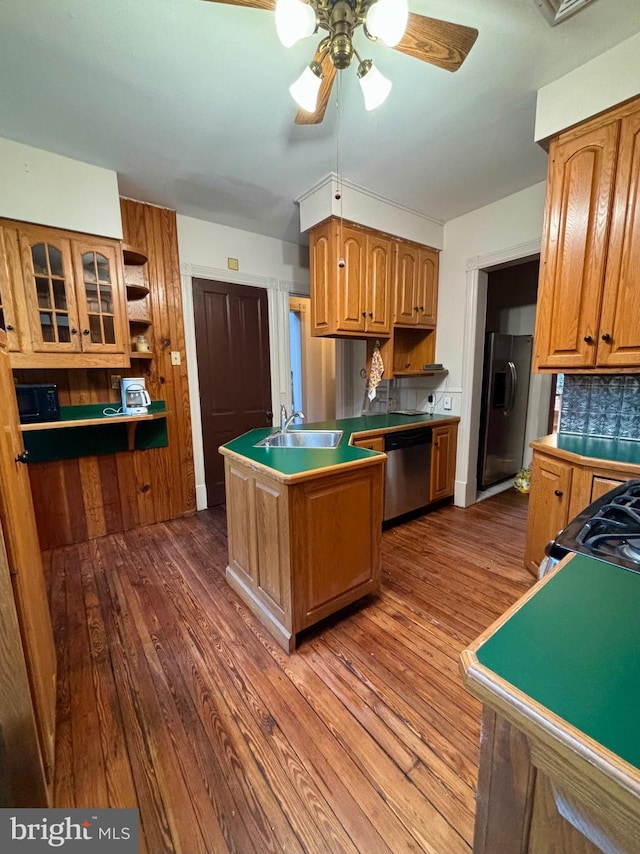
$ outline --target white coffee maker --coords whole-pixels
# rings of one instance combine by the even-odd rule
[[[134,377],[121,379],[121,399],[122,413],[125,415],[144,415],[148,412],[147,408],[151,403],[149,395],[146,389],[145,377]]]

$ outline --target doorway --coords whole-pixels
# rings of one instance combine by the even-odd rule
[[[289,297],[289,317],[292,411],[304,411],[306,423],[336,419],[336,353],[335,340],[311,336],[310,299],[303,297]]]
[[[223,459],[218,452],[219,446],[251,429],[272,425],[268,308],[267,291],[262,288],[194,278],[193,285],[196,348],[198,365],[207,501],[209,507],[225,502]]]

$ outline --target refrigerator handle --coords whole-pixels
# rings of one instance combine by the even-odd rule
[[[508,401],[504,410],[504,416],[509,415],[513,409],[515,403],[517,391],[517,372],[515,364],[513,361],[508,361],[507,364],[509,370],[510,380]]]

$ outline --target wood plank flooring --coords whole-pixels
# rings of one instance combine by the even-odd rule
[[[457,663],[459,652],[533,583],[523,566],[527,498],[510,490],[467,509],[446,507],[383,533],[383,591],[303,634],[297,654],[289,657],[279,649],[225,583],[226,537],[224,511],[210,511],[54,550],[45,556],[59,664],[59,683],[55,807],[140,807],[143,852],[192,854],[360,854],[467,854],[471,851],[481,706],[463,689]]]

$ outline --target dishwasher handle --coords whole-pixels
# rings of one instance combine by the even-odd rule
[[[420,445],[432,444],[432,427],[423,427],[414,429],[394,432],[386,434],[384,440],[384,451],[386,452],[408,448]]]

